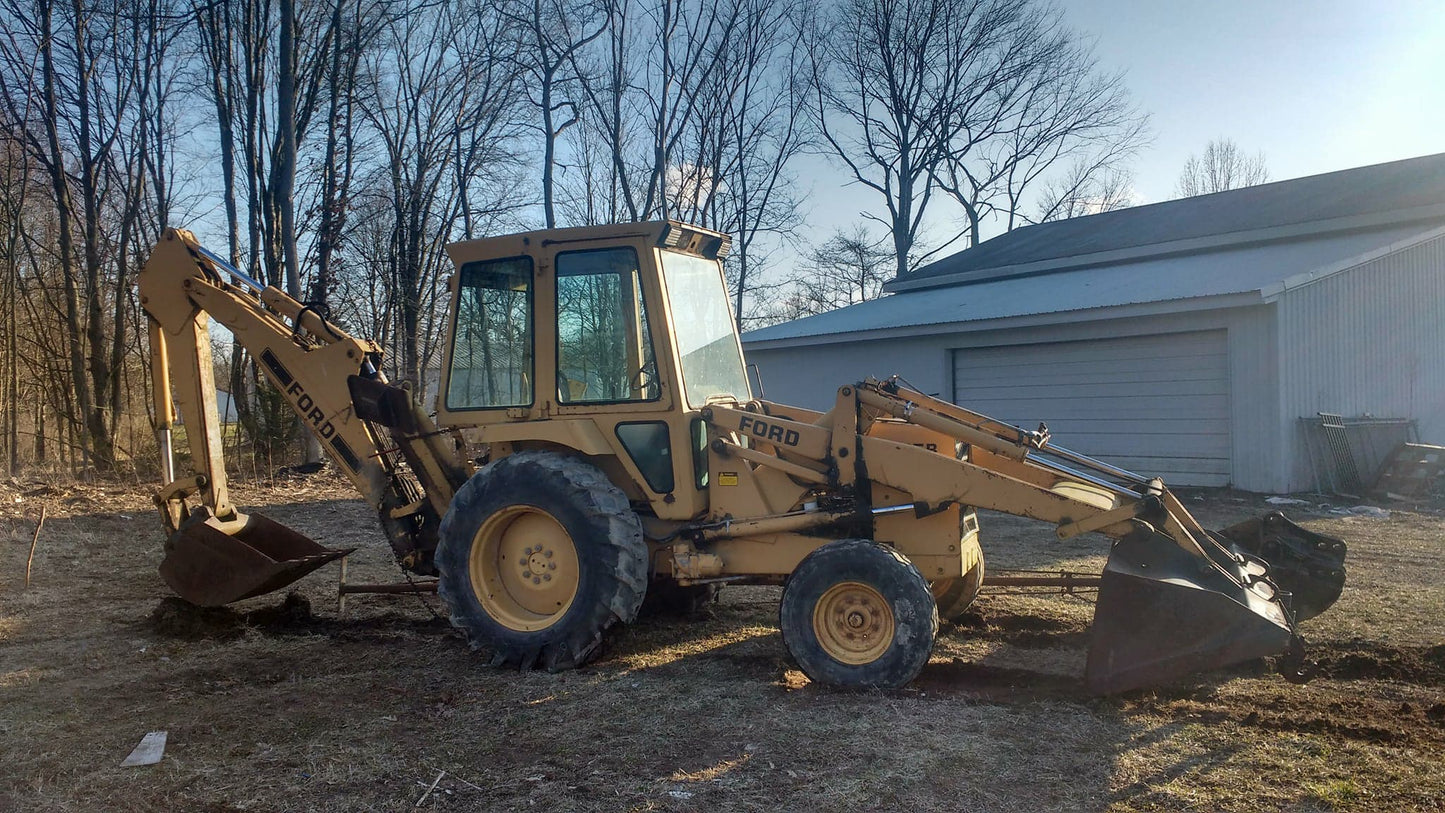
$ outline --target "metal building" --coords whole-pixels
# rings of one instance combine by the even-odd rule
[[[1445,442],[1445,153],[1021,228],[919,269],[890,283],[882,299],[744,334],[748,360],[759,365],[768,400],[826,408],[836,387],[868,375],[901,374],[918,388],[1030,429],[1045,421],[1058,443],[1178,485],[1230,485],[1247,490],[1276,492],[1309,489],[1314,482],[1298,418],[1324,413],[1415,419],[1425,442]]]

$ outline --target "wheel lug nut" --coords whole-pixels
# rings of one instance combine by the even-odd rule
[[[544,556],[547,558],[552,558],[553,554],[552,550],[548,550],[544,552]]]
[[[535,586],[536,585],[541,583],[541,579],[538,577],[533,576],[532,581]]]

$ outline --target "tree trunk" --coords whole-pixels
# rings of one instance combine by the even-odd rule
[[[48,0],[38,2],[44,39],[40,45],[43,92],[46,111],[45,130],[48,152],[47,169],[53,193],[58,227],[59,258],[65,296],[65,325],[69,354],[70,378],[82,415],[91,414],[92,400],[86,373],[85,347],[83,342],[80,292],[76,283],[76,251],[72,229],[73,213],[65,163],[66,155],[59,142],[59,118],[56,68],[52,49],[56,40],[52,22],[52,6]]]

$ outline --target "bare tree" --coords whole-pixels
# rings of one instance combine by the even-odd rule
[[[586,78],[579,86],[584,103],[582,115],[571,152],[575,173],[566,195],[566,205],[572,222],[582,224],[622,222],[639,219],[629,164],[628,148],[635,139],[635,123],[630,104],[634,89],[636,28],[632,20],[640,13],[633,0],[617,0],[610,5],[606,27],[593,48],[574,54],[574,72]]]
[[[231,259],[257,280],[277,284],[299,299],[305,299],[300,262],[301,225],[297,215],[302,190],[312,191],[296,182],[299,165],[326,92],[333,56],[332,40],[344,33],[336,27],[348,18],[334,14],[334,5],[288,1],[280,9],[267,0],[190,0],[204,79],[201,86],[215,112]],[[262,454],[272,456],[304,433],[284,398],[266,385],[253,359],[247,359],[238,343],[231,365],[231,391],[240,423]]]
[[[1134,205],[1133,175],[1127,171],[1116,169],[1101,174],[1093,163],[1085,158],[1074,162],[1065,173],[1050,180],[1040,191],[1031,222],[1040,223],[1102,213]]]
[[[326,82],[325,146],[320,167],[321,189],[317,203],[318,223],[312,264],[315,273],[311,283],[309,301],[325,312],[329,311],[330,295],[335,285],[334,257],[343,244],[351,201],[352,185],[356,170],[358,73],[361,58],[380,26],[363,23],[363,0],[331,0],[331,27],[336,33],[332,38]],[[383,9],[372,7],[367,16],[375,19]]]
[[[755,289],[768,287],[761,277],[771,253],[766,239],[788,236],[801,221],[800,194],[789,166],[810,142],[806,118],[804,21],[811,7],[796,0],[736,0],[716,6],[731,19],[718,30],[727,33],[714,48],[718,69],[702,72],[703,83],[696,92],[701,100],[680,144],[681,160],[672,164],[674,215],[732,235],[735,241],[726,266],[739,330],[751,318],[756,305],[748,299]]]
[[[1023,20],[1024,0],[843,0],[836,11],[836,22],[814,51],[811,65],[816,118],[823,137],[855,181],[875,191],[884,201],[886,216],[865,215],[887,228],[893,244],[896,274],[904,273],[943,166],[951,155],[957,130],[974,121],[994,115],[996,88],[1018,70],[1011,45]]]
[[[516,52],[519,65],[530,76],[529,97],[540,119],[536,126],[542,138],[542,190],[545,225],[550,229],[556,225],[556,171],[558,138],[580,121],[577,97],[586,91],[578,87],[587,80],[579,68],[578,53],[606,31],[614,0],[514,0],[504,11],[513,24],[521,46]]]
[[[891,277],[894,269],[892,253],[888,238],[879,239],[870,234],[867,224],[857,223],[848,228],[835,230],[829,239],[812,247],[792,285],[792,290],[783,300],[781,311],[774,315],[787,319],[822,313],[877,298],[882,295],[882,287]]]
[[[5,0],[0,11],[0,120],[8,124],[8,137],[24,151],[27,164],[46,178],[52,232],[26,230],[21,234],[35,279],[34,291],[64,317],[39,346],[47,357],[64,356],[67,379],[48,389],[55,411],[66,419],[67,446],[79,452],[80,462],[102,471],[113,469],[124,456],[116,440],[126,401],[124,363],[135,318],[131,286],[139,246],[157,230],[169,200],[169,184],[164,171],[167,82],[168,46],[173,34],[167,9],[159,2],[92,4],[46,0]]]
[[[914,249],[934,192],[944,192],[964,207],[969,222],[953,239],[938,242],[929,253],[939,251],[961,237],[978,234],[978,220],[992,211],[1004,211],[1007,225],[1013,225],[1025,192],[1038,184],[1056,162],[1095,148],[1108,158],[1099,162],[1102,171],[1111,168],[1141,142],[1143,121],[1128,103],[1118,77],[1098,76],[1090,50],[1063,26],[1057,11],[1030,0],[845,0],[812,63],[818,122],[832,154],[844,164],[854,180],[882,196],[887,214],[867,217],[885,226],[891,235],[897,275],[928,256]]]
[[[1218,138],[1210,141],[1206,147],[1202,158],[1192,154],[1187,160],[1176,184],[1175,192],[1177,197],[1188,197],[1218,192],[1265,183],[1271,180],[1263,151],[1248,156],[1232,139]]]
[[[733,0],[716,4],[695,0],[655,0],[640,3],[618,0],[612,6],[601,47],[576,54],[575,74],[586,79],[579,84],[586,101],[585,116],[590,122],[577,132],[582,139],[601,139],[601,145],[581,143],[571,150],[583,160],[569,209],[598,215],[594,220],[617,221],[700,215],[712,189],[720,182],[718,169],[697,160],[697,128],[709,118],[702,110],[728,100],[716,97],[723,73],[738,66],[732,57],[751,37],[741,30],[755,12],[776,20],[770,9],[778,3]]]
[[[384,31],[380,48],[365,64],[369,91],[360,103],[365,119],[379,141],[382,156],[369,180],[369,191],[385,202],[366,211],[381,222],[371,236],[383,239],[370,278],[383,280],[389,301],[383,307],[394,323],[386,329],[398,353],[401,374],[425,391],[429,361],[440,338],[441,322],[437,317],[448,263],[443,245],[456,237],[459,224],[480,214],[475,205],[485,199],[484,213],[493,219],[510,211],[506,185],[487,187],[476,178],[505,174],[494,169],[516,160],[509,150],[518,94],[515,43],[507,29],[507,20],[484,7],[454,0],[417,10],[392,22]]]
[[[1090,45],[1065,25],[1057,7],[1034,7],[1015,33],[1016,72],[1000,84],[986,116],[958,131],[939,186],[964,209],[969,245],[977,245],[982,238],[981,220],[988,215],[997,215],[1005,232],[1032,221],[1026,201],[1036,191],[1043,199],[1041,217],[1055,217],[1048,199],[1069,201],[1098,195],[1128,173],[1123,167],[1149,139],[1147,117],[1137,110],[1123,85],[1122,74],[1101,73]]]

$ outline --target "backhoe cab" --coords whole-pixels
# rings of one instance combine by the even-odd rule
[[[819,412],[752,398],[722,272],[728,238],[697,227],[659,222],[537,232],[452,244],[451,319],[434,424],[406,390],[386,382],[379,352],[275,289],[256,285],[180,232],[169,232],[141,276],[142,300],[150,314],[166,483],[157,499],[172,535],[162,571],[173,588],[196,603],[224,603],[277,588],[338,554],[259,517],[246,518],[227,504],[219,451],[203,445],[214,424],[213,387],[200,370],[206,313],[227,323],[378,513],[402,568],[432,576],[454,624],[498,663],[568,669],[594,657],[610,627],[635,620],[643,601],[686,606],[704,600],[723,583],[783,583],[780,625],[788,651],[812,679],[841,686],[897,687],[912,681],[929,658],[940,617],[957,618],[986,581],[975,506],[1049,522],[1060,539],[1095,531],[1116,539],[1102,578],[1086,675],[1093,690],[1110,693],[1260,656],[1287,654],[1287,676],[1301,676],[1299,622],[1331,606],[1343,586],[1344,545],[1273,515],[1215,533],[1202,528],[1161,483],[1056,447],[1045,429],[1027,432],[913,390],[898,380],[867,379],[838,388],[832,409]],[[189,427],[197,477],[177,479],[169,467],[170,370]]]

